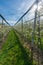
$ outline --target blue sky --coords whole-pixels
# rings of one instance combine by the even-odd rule
[[[13,24],[20,18],[21,14],[22,16],[24,12],[27,11],[27,10],[31,5],[34,1],[35,0],[0,0],[0,15],[1,13],[10,24]]]

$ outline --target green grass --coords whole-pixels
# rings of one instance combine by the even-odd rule
[[[0,50],[0,65],[32,65],[32,61],[31,63],[29,56],[28,58],[28,55],[26,51],[21,44],[18,37],[17,36],[13,30],[11,30],[8,35],[7,39],[2,48],[2,50]]]

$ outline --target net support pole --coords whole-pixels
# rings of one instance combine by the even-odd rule
[[[3,27],[3,18],[2,20],[2,29]]]
[[[21,30],[23,35],[23,17],[22,19],[21,22],[22,20],[21,25]]]

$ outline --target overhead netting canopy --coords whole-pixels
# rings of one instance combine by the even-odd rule
[[[27,12],[24,13],[24,14],[17,22],[14,26],[17,31],[22,34],[27,38],[28,38],[28,40],[36,44],[38,43],[38,45],[42,44],[43,42],[42,38],[43,40],[43,0],[36,0],[34,4],[33,2],[33,5],[29,8]],[[37,3],[37,1],[38,1],[38,2]]]

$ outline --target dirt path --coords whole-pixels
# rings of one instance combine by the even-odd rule
[[[7,38],[9,32],[8,32],[1,37],[3,38],[0,38],[0,50],[1,50],[3,45]]]
[[[30,42],[25,38],[27,37],[25,37],[18,32],[16,31],[19,36],[19,37],[24,43],[24,47],[27,47],[29,49],[30,48],[32,52],[33,58],[32,56],[33,62],[35,59],[36,63],[35,65],[43,65],[43,51],[41,51],[35,44],[33,45],[32,46],[31,42]]]

